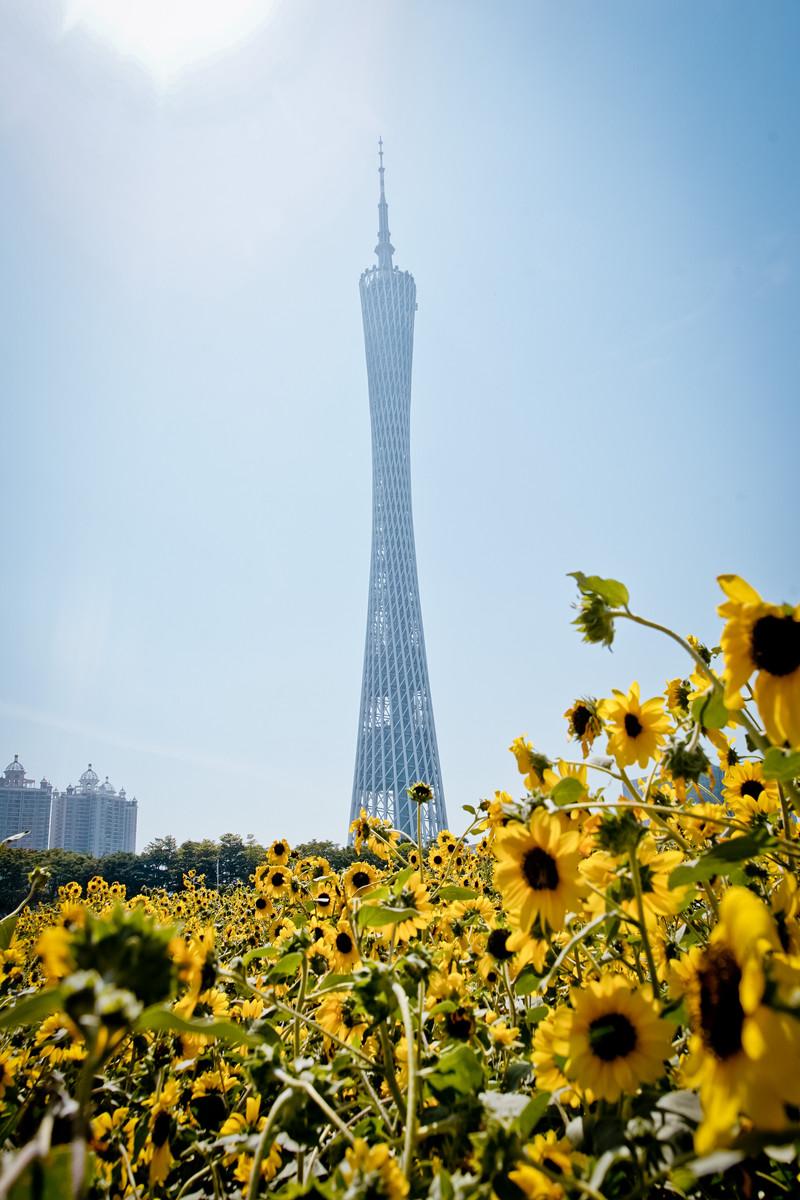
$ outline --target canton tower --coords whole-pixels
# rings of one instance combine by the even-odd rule
[[[379,226],[376,265],[364,271],[360,279],[372,436],[372,545],[365,650],[351,816],[352,822],[364,808],[368,815],[390,820],[395,828],[417,838],[417,804],[407,796],[407,788],[420,779],[432,787],[432,800],[422,805],[423,836],[429,840],[447,825],[427,665],[418,584],[412,513],[410,465],[410,403],[416,287],[412,274],[394,266],[384,185],[383,143],[379,141]]]

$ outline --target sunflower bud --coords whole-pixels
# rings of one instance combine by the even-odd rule
[[[577,616],[573,622],[580,630],[585,642],[595,644],[602,644],[610,647],[614,639],[615,628],[610,606],[599,595],[584,595],[581,599],[580,608]]]
[[[616,815],[609,814],[603,817],[600,826],[595,835],[598,847],[612,855],[617,856],[624,854],[634,849],[645,833],[645,828],[630,811],[623,811]]]
[[[683,740],[671,742],[667,747],[664,754],[664,765],[674,779],[680,779],[686,781],[697,782],[700,777],[708,773],[710,769],[709,760],[702,747],[699,743],[692,747],[690,742]]]
[[[422,781],[418,781],[407,788],[407,793],[410,799],[417,804],[429,803],[433,797],[433,791],[430,785]]]

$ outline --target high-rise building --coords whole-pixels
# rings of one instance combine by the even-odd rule
[[[410,461],[410,401],[416,290],[413,275],[394,266],[384,182],[383,147],[379,142],[378,264],[364,271],[359,281],[366,354],[372,437],[372,546],[365,651],[351,817],[353,821],[363,808],[370,815],[389,819],[396,828],[416,837],[418,806],[408,798],[407,788],[420,779],[432,787],[433,797],[422,809],[424,837],[431,838],[447,824],[426,657],[418,583],[412,513]]]
[[[81,776],[77,787],[70,786],[54,796],[51,828],[50,845],[98,857],[118,851],[135,852],[137,815],[138,805],[136,798],[128,799],[124,787],[117,792],[107,777],[102,784],[91,763]]]
[[[14,845],[25,849],[48,849],[53,788],[45,778],[37,785],[35,780],[26,778],[24,767],[15,754],[13,761],[6,767],[0,780],[0,843],[8,838],[14,838]],[[26,835],[21,838],[14,836],[22,832]]]

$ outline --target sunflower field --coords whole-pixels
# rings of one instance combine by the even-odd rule
[[[179,890],[126,896],[124,887],[101,878],[62,887],[56,902],[41,902],[42,872],[32,873],[29,895],[0,924],[0,1196],[16,1200],[79,1198],[178,1200],[307,1196],[337,1200],[516,1200],[544,1198],[797,1197],[800,1136],[800,841],[800,607],[767,603],[738,576],[722,576],[721,645],[712,649],[632,612],[620,582],[577,573],[576,625],[586,641],[609,646],[631,621],[671,639],[682,671],[659,696],[644,699],[636,682],[604,699],[576,698],[564,716],[573,754],[553,762],[522,736],[510,745],[522,779],[518,797],[501,792],[466,810],[466,829],[426,845],[363,813],[350,832],[362,860],[337,873],[324,858],[298,856],[278,837],[246,886],[218,892],[190,873]],[[421,810],[431,793],[422,780],[408,791]]]

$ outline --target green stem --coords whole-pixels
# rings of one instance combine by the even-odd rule
[[[650,974],[654,997],[657,998],[659,991],[659,982],[646,923],[640,870],[635,848],[630,851],[629,858],[636,901],[645,955]]]
[[[385,1022],[381,1021],[378,1027],[384,1064],[386,1081],[399,1113],[402,1113],[404,1105],[402,1096],[397,1082],[394,1064],[394,1057],[388,1034],[388,1030]]]
[[[410,1008],[407,996],[400,984],[393,982],[392,989],[401,1011],[407,1046],[408,1083],[406,1103],[406,1118],[403,1163],[403,1167],[407,1180],[411,1178],[416,1137],[416,1109],[418,1078],[418,1066],[416,1058],[416,1045]]]
[[[275,1125],[278,1114],[285,1103],[291,1098],[292,1092],[291,1086],[287,1086],[278,1096],[271,1107],[257,1144],[251,1168],[247,1196],[247,1200],[255,1200],[258,1194],[260,1181],[260,1171],[267,1144]]]
[[[324,1099],[311,1083],[301,1078],[294,1078],[282,1070],[277,1070],[274,1075],[289,1088],[303,1091],[309,1096],[325,1115],[330,1123],[343,1135],[351,1146],[355,1145],[353,1137],[348,1128],[338,1115]]]

